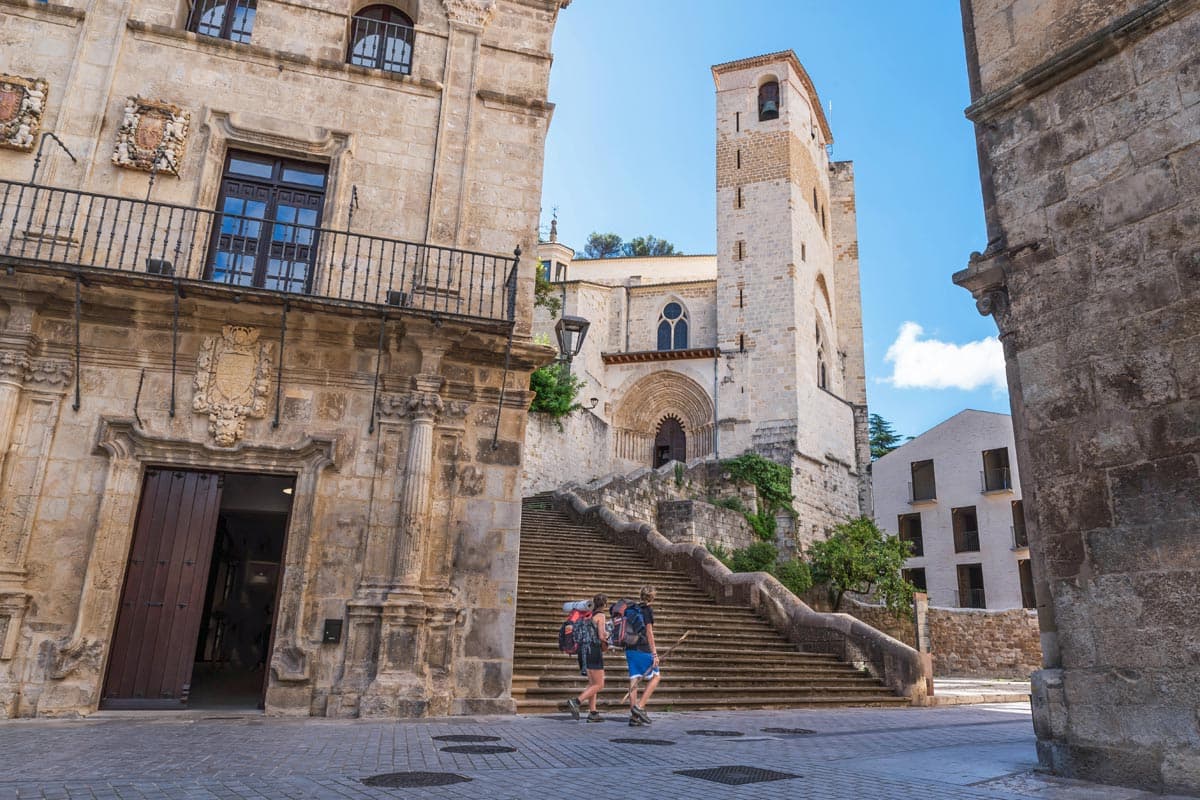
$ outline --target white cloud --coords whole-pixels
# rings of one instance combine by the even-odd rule
[[[881,380],[898,388],[943,389],[951,388],[973,390],[988,386],[1001,391],[1008,390],[1002,345],[996,336],[960,345],[922,337],[924,332],[920,325],[912,321],[903,323],[896,339],[890,346],[884,359],[893,365],[892,375]]]

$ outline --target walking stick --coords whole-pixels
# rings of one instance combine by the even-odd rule
[[[664,661],[669,658],[671,654],[694,630],[689,629],[673,644],[659,660],[660,665]],[[646,676],[644,675],[631,677],[631,687],[622,698],[620,702],[624,703],[629,700],[633,689],[637,681]]]

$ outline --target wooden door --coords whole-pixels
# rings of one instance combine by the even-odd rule
[[[217,474],[153,468],[146,473],[121,599],[101,705],[106,708],[174,708],[186,706],[189,691],[221,496],[221,477]]]
[[[675,417],[667,417],[661,422],[656,436],[654,450],[654,467],[656,468],[673,460],[686,463],[686,436],[681,423]]]

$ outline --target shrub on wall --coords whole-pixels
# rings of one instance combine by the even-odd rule
[[[539,368],[531,374],[530,387],[535,396],[530,408],[531,412],[549,414],[561,426],[561,418],[582,407],[575,401],[585,382],[569,372],[566,365],[561,363],[552,363]]]
[[[868,517],[860,517],[836,526],[826,540],[813,542],[808,552],[815,581],[828,585],[833,611],[837,611],[846,592],[868,595],[874,593],[892,612],[905,615],[911,614],[914,586],[902,578],[902,568],[910,553],[910,545],[897,537],[885,535]]]

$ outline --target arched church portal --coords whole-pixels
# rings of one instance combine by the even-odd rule
[[[714,408],[711,396],[699,383],[681,373],[665,370],[644,376],[623,391],[614,418],[616,457],[636,464],[657,467],[670,460],[687,461],[713,454]]]

